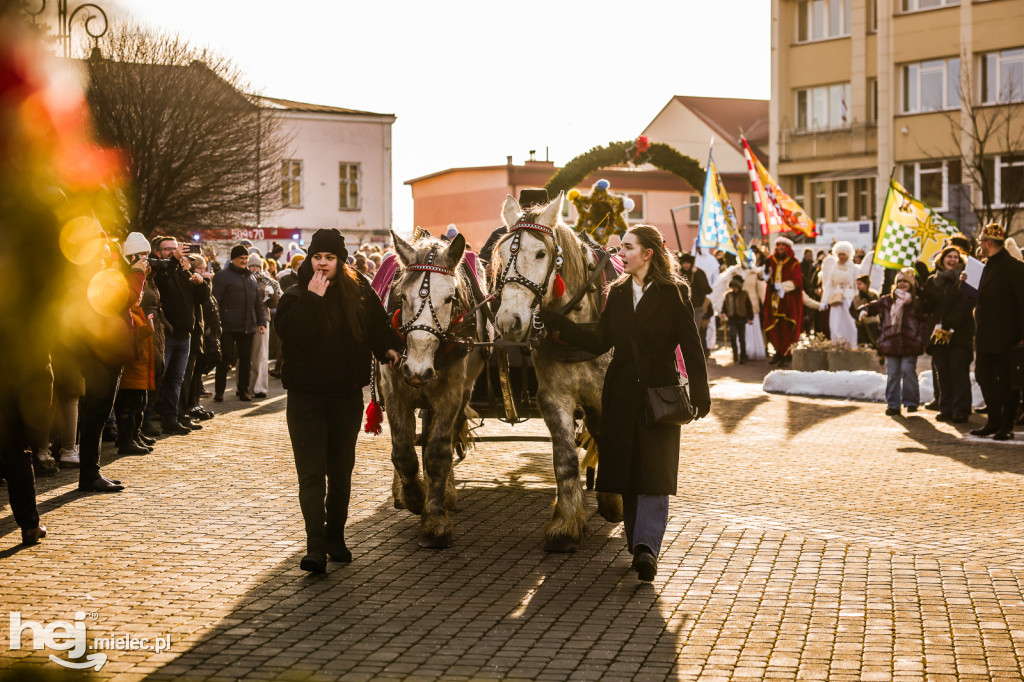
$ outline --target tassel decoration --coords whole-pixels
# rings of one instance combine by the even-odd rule
[[[559,272],[555,277],[552,288],[552,293],[555,298],[559,298],[564,295],[566,289],[565,284]]]
[[[392,320],[392,325],[396,332],[398,332],[400,338],[404,338],[400,331],[401,325],[401,309],[395,310]]]
[[[369,434],[380,435],[382,432],[383,412],[375,400],[371,400],[366,410],[366,421],[364,431]]]

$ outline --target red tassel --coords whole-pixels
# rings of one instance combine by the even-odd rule
[[[399,330],[401,326],[401,310],[399,309],[395,311],[392,320],[392,325],[395,331],[399,333],[399,337],[404,339],[404,337]]]
[[[552,293],[555,298],[561,298],[565,293],[565,285],[560,273],[557,273],[554,280],[552,288]]]
[[[464,312],[460,312],[458,316],[453,320],[453,324],[457,325],[462,323],[464,319]]]
[[[366,410],[366,422],[364,432],[375,435],[380,435],[382,432],[383,412],[380,407],[375,401],[371,401]]]

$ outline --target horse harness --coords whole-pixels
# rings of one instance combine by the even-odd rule
[[[515,283],[525,287],[533,293],[535,297],[531,307],[538,306],[547,293],[548,283],[554,270],[560,270],[563,260],[562,247],[555,243],[556,257],[552,259],[542,281],[538,283],[526,277],[519,271],[517,262],[521,247],[521,238],[524,230],[539,232],[548,236],[555,242],[555,234],[552,228],[536,223],[519,220],[508,231],[513,235],[510,245],[510,257],[496,281],[496,286],[493,296],[498,299],[506,283]]]
[[[388,312],[392,314],[392,325],[403,338],[413,331],[422,331],[435,336],[439,341],[439,348],[435,355],[435,368],[440,368],[453,363],[465,356],[474,343],[473,334],[475,323],[474,319],[465,320],[466,311],[473,306],[458,293],[452,306],[451,317],[447,329],[442,327],[430,295],[430,283],[432,273],[451,277],[458,281],[457,275],[454,270],[435,264],[436,248],[432,248],[423,264],[414,264],[406,267],[406,272],[424,272],[423,278],[418,291],[419,305],[408,324],[400,324],[401,316],[400,303],[389,307]],[[433,325],[416,324],[425,308],[429,311]],[[391,295],[388,303],[400,301],[399,297]],[[460,332],[465,333],[468,328],[470,332],[468,336],[460,336]]]

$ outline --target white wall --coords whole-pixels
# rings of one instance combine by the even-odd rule
[[[280,208],[278,197],[261,218],[262,227],[298,228],[303,229],[307,239],[313,230],[324,227],[336,227],[348,236],[352,232],[391,229],[392,216],[391,161],[391,128],[394,116],[364,116],[286,111],[281,113],[285,118],[286,134],[291,136],[290,150],[286,158],[302,161],[302,208]],[[361,201],[359,210],[340,210],[339,205],[339,162],[355,162],[361,165]],[[279,174],[267,180],[279,184]]]

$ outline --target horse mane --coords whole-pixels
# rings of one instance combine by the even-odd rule
[[[589,276],[589,270],[581,249],[582,243],[575,230],[559,218],[554,227],[554,245],[562,248],[563,263],[559,271],[565,284],[568,296],[585,286]],[[505,264],[500,254],[501,245],[514,236],[510,230],[498,240],[494,247],[493,256],[491,290],[495,289],[497,279],[504,269]],[[544,205],[534,205],[524,211],[519,220],[534,223],[544,209]],[[546,241],[548,237],[539,232],[530,233]]]

